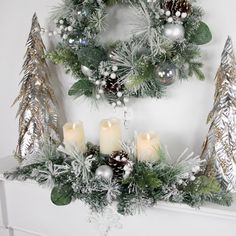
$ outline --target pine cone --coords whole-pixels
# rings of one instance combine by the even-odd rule
[[[105,87],[103,87],[105,91],[107,91],[109,93],[116,93],[120,91],[121,89],[121,85],[117,79],[113,79],[109,78],[110,79],[106,79],[106,85],[103,86]]]
[[[175,15],[178,10],[181,13],[185,13],[190,14],[192,11],[192,5],[187,1],[189,0],[169,0],[168,2],[168,0],[163,4],[163,8],[166,10],[169,10],[171,13],[171,15]]]
[[[125,173],[124,167],[128,164],[128,154],[126,152],[122,151],[114,151],[109,158],[109,166],[113,169],[114,177],[120,180],[124,178],[123,177]]]

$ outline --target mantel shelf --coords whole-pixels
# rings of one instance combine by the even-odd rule
[[[234,194],[234,200],[233,205],[229,207],[216,205],[217,204],[208,204],[198,209],[190,207],[184,204],[179,204],[163,202],[159,202],[155,208],[159,209],[182,212],[187,213],[204,215],[209,216],[213,216],[226,219],[231,219],[236,220],[236,194]],[[8,182],[8,180],[4,179],[3,174],[3,173],[12,169],[16,167],[17,165],[16,159],[15,161],[14,158],[8,158],[10,157],[6,158],[1,158],[0,161],[0,181]],[[30,183],[36,185],[37,183],[33,181],[27,181],[21,184],[26,184]]]

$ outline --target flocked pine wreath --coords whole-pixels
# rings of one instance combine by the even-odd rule
[[[211,40],[212,36],[208,26],[202,21],[203,11],[200,7],[196,5],[194,0],[114,0],[110,1],[104,0],[64,0],[63,4],[55,9],[53,16],[56,27],[54,34],[60,36],[60,41],[56,49],[48,55],[56,64],[63,64],[67,71],[72,73],[76,81],[69,91],[69,95],[77,97],[84,96],[98,100],[103,99],[107,100],[114,106],[121,106],[129,101],[129,97],[154,97],[158,98],[162,97],[165,88],[177,79],[186,79],[194,74],[202,81],[205,77],[201,70],[202,64],[200,60],[200,52],[199,45],[207,43]],[[107,30],[107,16],[109,13],[108,6],[113,6],[116,4],[124,4],[129,8],[133,17],[127,18],[127,24],[132,25],[133,29],[131,34],[129,40],[106,43],[100,43],[101,34]]]

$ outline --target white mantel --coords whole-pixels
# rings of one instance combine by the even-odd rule
[[[29,181],[25,182],[9,181],[3,178],[2,173],[16,166],[16,162],[10,158],[0,159],[0,236],[100,236],[97,225],[88,223],[89,213],[89,208],[79,201],[74,202],[68,206],[58,207],[53,205],[50,201],[50,191],[39,186],[34,182]],[[145,236],[149,236],[162,235],[166,236],[173,235],[190,236],[208,235],[209,233],[213,236],[220,236],[224,235],[231,236],[236,236],[236,195],[235,202],[231,207],[226,207],[210,204],[198,209],[192,208],[185,205],[166,203],[162,202],[152,209],[148,209],[145,213],[138,215],[125,217],[121,217],[120,221],[123,226],[122,229],[112,229],[110,236],[126,235]]]

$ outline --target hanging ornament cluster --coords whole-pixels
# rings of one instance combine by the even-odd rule
[[[124,0],[121,2],[130,5],[135,15],[127,20],[133,28],[127,34],[127,40],[123,42],[117,39],[107,42],[101,42],[102,35],[107,34],[107,28],[108,2],[104,0],[99,1],[74,1],[69,5],[67,1],[54,12],[54,24],[57,29],[48,31],[51,35],[57,35],[61,40],[56,49],[49,54],[49,58],[54,62],[58,64],[64,64],[66,70],[71,72],[78,79],[69,91],[69,95],[77,97],[84,96],[95,99],[95,101],[106,100],[114,107],[125,106],[130,97],[154,97],[161,98],[165,90],[165,86],[170,84],[174,77],[163,74],[156,73],[156,68],[168,61],[175,66],[176,74],[180,75],[180,79],[186,79],[194,73],[201,81],[204,76],[201,70],[202,64],[198,62],[199,52],[198,46],[207,43],[211,40],[211,33],[206,24],[201,21],[203,16],[201,8],[192,3],[187,0],[178,0],[150,1],[144,0],[134,1]],[[183,61],[187,65],[183,67]],[[163,78],[163,82],[158,81]],[[153,77],[157,75],[157,79]]]

